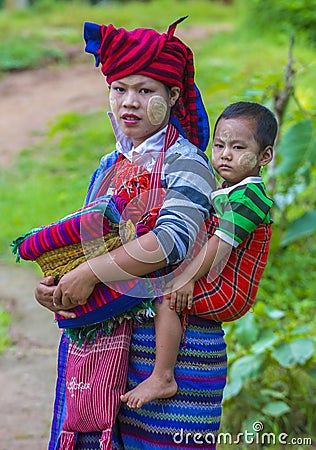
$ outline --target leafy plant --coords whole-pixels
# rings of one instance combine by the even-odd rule
[[[250,425],[259,420],[264,424],[264,431],[281,433],[285,431],[291,436],[313,436],[314,431],[313,412],[315,405],[315,337],[314,332],[315,326],[307,325],[291,329],[289,325],[291,321],[286,310],[276,309],[260,302],[255,309],[255,314],[248,314],[234,323],[226,326],[227,339],[234,350],[228,353],[229,357],[229,381],[225,389],[224,404],[224,421],[222,428],[236,434],[242,430],[251,429]],[[289,423],[291,429],[289,433]]]
[[[312,178],[312,174],[315,169],[316,153],[316,141],[314,121],[310,118],[295,123],[288,129],[278,148],[278,157],[280,162],[277,167],[274,174],[277,180],[274,197],[278,211],[278,222],[281,229],[285,232],[281,238],[280,245],[284,246],[316,231],[316,209],[311,210],[305,209],[294,219],[289,222],[288,215],[288,210],[292,208],[293,203],[298,203],[299,196],[310,185]]]

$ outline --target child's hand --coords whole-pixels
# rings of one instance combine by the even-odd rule
[[[169,305],[170,309],[175,309],[178,313],[182,311],[186,308],[190,309],[192,308],[194,287],[195,281],[191,280],[182,285],[177,281],[172,283],[168,286],[171,291],[170,297],[170,301]],[[181,287],[176,288],[180,285]]]

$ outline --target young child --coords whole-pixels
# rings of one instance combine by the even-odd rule
[[[174,309],[179,313],[187,307],[188,313],[199,315],[211,320],[226,321],[233,320],[245,314],[254,302],[260,279],[267,261],[271,231],[270,210],[273,202],[266,194],[260,173],[262,168],[272,160],[274,144],[278,128],[277,122],[272,112],[258,103],[246,102],[238,102],[227,107],[219,117],[215,125],[212,148],[212,163],[215,170],[224,180],[220,189],[211,193],[216,216],[209,230],[209,240],[200,252],[179,276],[169,284],[170,302],[164,301],[158,305],[158,313],[155,318],[156,330],[156,362],[151,376],[135,388],[120,398],[134,408],[167,394],[172,395],[178,390],[173,374],[182,332],[180,322]]]

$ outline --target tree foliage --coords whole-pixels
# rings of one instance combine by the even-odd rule
[[[303,33],[309,41],[316,45],[316,29],[315,25],[316,21],[316,0],[250,0],[247,2],[249,9],[249,23],[254,23],[259,29],[263,30],[267,27],[274,28],[283,31],[287,34],[298,33]]]

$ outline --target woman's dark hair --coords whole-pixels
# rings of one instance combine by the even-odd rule
[[[257,125],[257,128],[255,134],[255,138],[259,145],[261,150],[268,146],[273,146],[278,132],[278,124],[275,115],[266,107],[258,103],[241,101],[229,105],[221,114],[216,121],[213,134],[213,139],[215,134],[218,123],[221,119],[227,119],[240,118],[251,119],[255,121]]]

